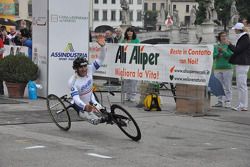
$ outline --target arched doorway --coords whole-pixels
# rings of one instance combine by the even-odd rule
[[[99,33],[103,33],[108,30],[112,31],[113,33],[114,29],[114,28],[108,25],[103,25],[96,27],[94,31],[94,32]]]
[[[27,28],[29,31],[31,29],[32,23],[31,21],[23,19],[19,20],[16,21],[17,25],[17,29],[19,29],[19,30],[23,28]]]

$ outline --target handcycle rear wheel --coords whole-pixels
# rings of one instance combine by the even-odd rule
[[[141,133],[139,127],[133,117],[122,107],[118,105],[115,104],[111,106],[112,119],[116,125],[120,128],[123,133],[130,138],[135,141],[139,141],[141,138]]]
[[[69,113],[65,105],[61,99],[57,96],[53,94],[49,94],[47,98],[47,107],[51,117],[54,123],[61,129],[65,131],[68,131],[70,129],[71,125],[71,121]]]

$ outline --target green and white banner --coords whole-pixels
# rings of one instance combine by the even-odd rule
[[[103,65],[96,73],[97,76],[111,77],[140,80],[163,82],[167,82],[187,84],[198,85],[207,85],[209,80],[212,69],[213,61],[213,45],[185,45],[169,44],[156,45],[134,44],[107,44],[107,56]],[[96,44],[90,44],[90,51],[89,56],[91,62],[98,56],[99,49]]]

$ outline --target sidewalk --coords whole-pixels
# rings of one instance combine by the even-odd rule
[[[34,121],[28,120],[35,123],[35,121],[42,122],[46,122],[48,116],[47,108],[46,99],[42,98],[38,98],[37,100],[29,100],[26,93],[25,98],[19,99],[13,99],[9,98],[5,95],[6,96],[0,96],[0,101],[1,99],[8,100],[15,100],[15,104],[0,104],[0,124],[8,122],[18,122],[15,117],[18,117],[18,119],[22,119],[22,117],[25,117],[26,122],[30,116]],[[208,115],[202,116],[209,119],[213,119],[223,121],[227,121],[236,123],[241,124],[245,124],[250,125],[250,108],[245,112],[239,112],[224,108],[220,108],[210,107],[212,108],[208,111]],[[161,98],[162,108],[162,112],[150,112],[156,114],[160,113],[162,114],[164,113],[179,116],[175,112],[175,103],[173,98],[171,97],[162,96]],[[136,103],[126,102],[128,103],[121,104],[125,106],[123,107],[128,107],[136,116],[137,112],[140,116],[142,114],[147,115],[150,113],[140,108],[136,108]],[[110,101],[114,103],[120,103],[120,94],[116,93],[118,94],[114,97],[110,97]],[[233,89],[233,98],[232,105],[235,105],[237,101],[237,91],[235,87]],[[211,106],[217,102],[217,98],[213,95],[211,98]],[[103,98],[107,104],[105,99],[106,97],[104,94]],[[250,89],[249,92],[248,90],[250,100]],[[139,100],[139,96],[138,94],[137,100]],[[31,117],[35,115],[35,118]],[[44,115],[47,118],[43,118]],[[170,91],[168,94],[171,95]],[[163,93],[166,94],[166,92]]]

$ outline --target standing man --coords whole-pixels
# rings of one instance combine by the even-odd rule
[[[248,94],[247,79],[247,75],[249,70],[250,60],[250,42],[249,35],[244,30],[245,28],[243,23],[236,23],[232,29],[234,29],[237,36],[236,46],[232,45],[228,40],[229,47],[233,52],[233,54],[229,61],[231,64],[235,64],[236,70],[236,81],[238,92],[238,102],[237,106],[233,108],[234,110],[239,111],[247,111],[248,109]]]
[[[14,41],[15,37],[17,36],[16,27],[15,26],[11,26],[10,29],[10,31],[8,35],[7,36],[8,40],[9,38],[9,44],[12,45],[16,45]]]
[[[32,61],[32,45],[31,34],[29,30],[25,28],[26,29],[22,29],[20,30],[21,34],[21,41],[23,45],[24,46],[28,47],[28,56]]]
[[[105,32],[105,39],[106,43],[114,43],[113,33],[109,30],[108,30],[106,31]]]
[[[114,43],[121,43],[123,40],[123,32],[121,28],[122,27],[117,27],[115,30],[116,35],[114,39]]]

